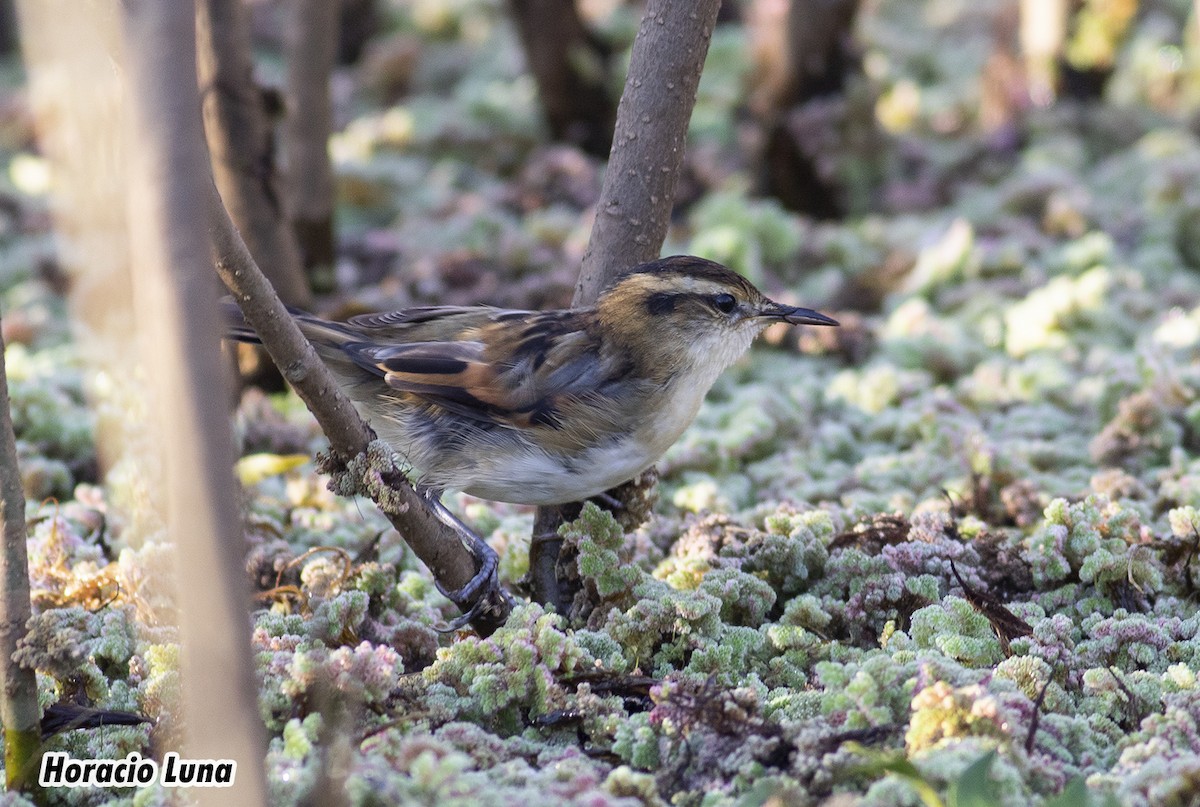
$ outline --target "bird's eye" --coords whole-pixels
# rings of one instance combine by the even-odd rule
[[[720,312],[726,314],[732,313],[736,307],[736,300],[733,295],[726,293],[723,293],[713,296],[712,301],[713,306]]]

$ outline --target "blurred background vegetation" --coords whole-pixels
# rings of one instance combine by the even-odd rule
[[[1050,803],[1193,804],[1200,774],[1196,523],[1200,477],[1200,10],[1188,0],[727,0],[710,42],[663,254],[693,253],[729,264],[778,300],[822,308],[844,323],[835,333],[779,332],[718,384],[694,427],[665,458],[654,519],[629,535],[593,511],[569,528],[595,608],[572,623],[526,604],[492,640],[436,633],[453,609],[375,511],[331,496],[307,458],[324,441],[298,401],[271,384],[243,392],[235,416],[243,482],[261,714],[271,740],[265,763],[271,804],[315,803],[332,793],[352,804],[785,804]],[[201,51],[201,89],[217,181],[242,232],[286,299],[334,316],[432,303],[547,308],[569,305],[594,218],[618,100],[643,4],[620,0],[346,0],[338,7],[297,0],[202,3],[223,46]],[[14,432],[29,514],[33,619],[22,663],[37,670],[39,701],[125,710],[156,724],[60,733],[48,742],[83,759],[147,752],[176,736],[179,654],[166,532],[150,506],[162,493],[143,438],[110,426],[145,418],[144,373],[131,356],[96,358],[74,317],[85,307],[93,256],[54,225],[64,178],[46,152],[51,121],[35,117],[9,2],[0,9],[0,298]],[[533,512],[456,496],[449,499],[501,553],[504,583],[521,591]],[[52,803],[178,803],[161,790],[51,793]],[[213,129],[231,101],[250,111],[223,153]],[[1006,635],[982,591],[1029,630]]]

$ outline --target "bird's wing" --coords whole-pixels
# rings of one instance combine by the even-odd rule
[[[534,312],[522,311],[512,311],[484,306],[421,306],[392,311],[359,315],[348,320],[348,324],[365,333],[385,339],[390,335],[409,334],[417,330],[440,329],[461,330],[468,327],[479,327],[506,315],[513,318],[531,316]]]
[[[404,328],[408,337],[435,327],[448,339],[391,343],[364,341],[342,345],[342,349],[361,367],[383,377],[388,386],[480,423],[513,428],[563,429],[563,411],[582,404],[604,407],[606,383],[616,369],[605,358],[585,312],[559,312],[537,313],[438,307],[357,318],[351,322],[367,336],[374,329]]]

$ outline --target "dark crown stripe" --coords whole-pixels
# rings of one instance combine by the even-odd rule
[[[683,276],[738,288],[749,294],[753,288],[747,280],[737,273],[718,263],[693,256],[672,256],[632,267],[617,278],[615,282],[637,275],[666,276]]]

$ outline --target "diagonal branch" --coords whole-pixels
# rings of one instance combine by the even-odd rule
[[[338,386],[295,323],[250,254],[233,225],[214,186],[208,200],[209,227],[217,271],[280,370],[315,417],[330,442],[333,455],[351,474],[335,479],[339,493],[369,495],[445,590],[460,591],[472,581],[477,571],[475,558],[456,533],[409,484],[396,457],[376,436]],[[469,623],[482,635],[489,635],[504,622],[512,606],[507,594],[494,584],[482,592]],[[461,608],[475,603],[455,602]]]

